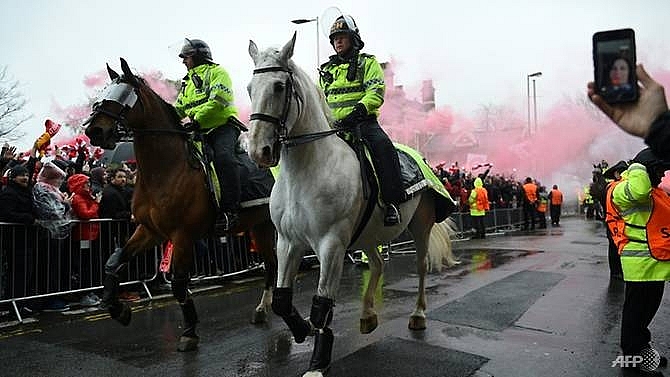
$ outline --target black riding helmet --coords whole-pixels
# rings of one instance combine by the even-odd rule
[[[211,51],[207,43],[199,39],[191,39],[185,38],[179,57],[183,58],[192,56],[201,58],[204,62],[213,63]]]
[[[670,162],[663,160],[659,158],[652,152],[650,148],[645,148],[636,155],[632,161],[632,162],[641,164],[645,166],[649,175],[652,185],[656,186],[660,183],[665,171],[670,170]]]
[[[334,44],[334,39],[335,35],[345,33],[351,38],[353,49],[360,50],[364,47],[364,43],[360,36],[359,29],[356,24],[354,18],[348,15],[344,15],[339,17],[338,17],[332,25],[330,29],[329,37],[331,46]]]

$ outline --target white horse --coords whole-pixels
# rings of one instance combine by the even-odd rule
[[[249,155],[261,166],[275,166],[281,161],[280,173],[270,197],[270,213],[278,233],[277,251],[278,277],[272,304],[273,311],[282,317],[292,332],[297,343],[303,342],[308,335],[315,335],[314,347],[308,371],[304,376],[321,376],[330,364],[334,334],[329,327],[333,314],[332,308],[340,283],[346,250],[364,250],[369,259],[370,278],[363,300],[360,328],[361,333],[371,333],[379,322],[374,307],[374,295],[382,272],[383,260],[376,246],[396,238],[406,227],[412,233],[416,246],[419,286],[416,306],[409,320],[409,329],[422,330],[426,328],[426,300],[424,280],[428,267],[427,253],[436,254],[429,259],[439,264],[453,262],[445,227],[435,227],[433,244],[441,246],[430,250],[428,246],[436,216],[434,192],[426,189],[401,205],[402,223],[391,227],[383,226],[383,210],[377,204],[367,224],[361,224],[367,204],[364,193],[359,162],[353,149],[335,134],[329,125],[330,112],[320,91],[305,72],[292,62],[296,34],[281,50],[270,48],[260,53],[254,41],[250,41],[249,52],[255,64],[254,74],[248,88],[251,99],[251,130],[249,140]],[[292,303],[292,287],[303,253],[313,249],[320,262],[320,273],[317,292],[313,299],[309,321],[302,318]]]

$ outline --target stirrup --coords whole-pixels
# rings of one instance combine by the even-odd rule
[[[384,219],[384,225],[387,226],[393,226],[399,224],[401,221],[401,216],[400,212],[398,208],[395,204],[387,204]]]
[[[216,222],[216,230],[223,232],[228,232],[235,228],[239,223],[239,216],[237,212],[221,212]]]

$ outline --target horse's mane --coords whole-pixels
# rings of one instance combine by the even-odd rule
[[[171,119],[175,124],[179,124],[181,122],[181,118],[178,114],[174,106],[166,101],[148,85],[147,81],[143,78],[134,74],[135,79],[141,84],[139,89],[145,89],[154,97],[158,100],[159,104],[163,106],[167,111]],[[125,79],[125,75],[123,75],[122,79]]]

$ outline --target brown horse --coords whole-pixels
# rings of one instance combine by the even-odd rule
[[[143,80],[132,73],[126,61],[121,58],[122,77],[107,65],[108,72],[112,82],[95,103],[85,132],[92,144],[110,149],[124,136],[132,135],[138,168],[138,174],[132,204],[132,212],[138,225],[135,232],[124,246],[115,250],[106,263],[102,307],[107,309],[112,317],[127,326],[131,319],[131,308],[118,300],[119,273],[136,254],[150,249],[166,240],[171,240],[174,246],[172,261],[172,291],[183,312],[185,329],[179,340],[178,351],[188,351],[197,348],[198,338],[196,333],[197,313],[187,288],[194,257],[194,242],[206,236],[213,228],[216,215],[216,210],[207,187],[204,170],[194,163],[189,148],[189,133],[180,126],[180,118],[173,107],[156,94]],[[275,230],[270,218],[268,204],[241,209],[239,225],[231,233],[251,230],[255,236],[257,248],[265,263],[265,290],[251,322],[264,322],[272,297],[272,290],[276,279]]]

